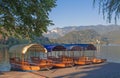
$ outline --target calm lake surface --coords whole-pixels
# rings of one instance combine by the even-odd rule
[[[97,52],[96,50],[95,54],[97,57],[107,59],[108,62],[111,62],[120,63],[120,45],[97,45]],[[9,71],[10,69],[9,58],[8,60],[9,56],[8,51],[7,50],[4,50],[0,51],[0,71]]]
[[[99,56],[102,58],[104,58],[108,60],[108,62],[111,62],[120,63],[120,45],[102,45],[104,46],[100,46],[100,52],[96,52],[98,53],[98,57]]]

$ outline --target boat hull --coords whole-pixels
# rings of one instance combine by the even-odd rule
[[[40,67],[39,66],[35,66],[25,65],[12,63],[11,66],[12,71],[13,70],[17,70],[30,71],[39,71],[40,69]]]

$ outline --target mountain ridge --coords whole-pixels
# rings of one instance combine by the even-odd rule
[[[120,25],[88,25],[86,26],[69,26],[61,28],[58,28],[58,27],[48,31],[48,32],[43,34],[43,36],[48,37],[50,39],[56,39],[63,36],[68,33],[74,31],[80,31],[90,29],[96,30],[95,31],[102,35],[103,34],[108,33],[112,31],[116,31],[120,30]]]

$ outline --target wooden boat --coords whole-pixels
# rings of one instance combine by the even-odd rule
[[[68,57],[64,56],[64,51],[65,53],[66,49],[64,46],[60,45],[56,45],[52,47],[51,48],[51,52],[49,53],[53,53],[54,56],[48,56],[48,59],[50,59],[54,62],[53,66],[56,67],[69,67],[74,65],[73,61],[74,60]],[[47,46],[46,48],[48,49]],[[51,46],[51,45],[50,44],[50,46]],[[61,53],[61,54],[60,55],[60,53]]]
[[[82,65],[90,64],[94,63],[92,64],[102,63],[106,61],[106,59],[101,59],[96,57],[95,53],[97,49],[96,48],[93,44],[66,44],[64,45],[68,47],[68,50],[72,51],[70,52],[74,54],[73,55],[69,57],[73,58],[75,64]],[[86,55],[89,54],[91,55]],[[75,54],[76,53],[78,54]]]
[[[106,59],[96,58],[98,57],[95,57],[91,58],[93,64],[97,64],[106,62]]]
[[[36,63],[34,63],[30,60],[28,60],[29,56],[30,58],[32,54],[32,57],[34,54],[35,53],[44,52],[45,54],[46,50],[43,46],[42,46],[38,44],[22,44],[20,45],[16,45],[10,48],[9,51],[10,55],[10,59],[11,69],[16,69],[28,71],[37,71],[41,69],[43,67],[40,66]],[[28,53],[32,53],[30,54]]]
[[[102,63],[106,61],[106,59],[97,58],[95,54],[95,53],[97,49],[94,45],[90,44],[89,44],[86,49],[88,51],[94,51],[94,53],[92,57],[90,59],[94,65],[95,64]]]
[[[57,58],[57,60],[54,65],[56,67],[70,67],[74,66],[74,62],[72,58],[65,56],[59,56],[61,57]],[[59,59],[59,60],[58,61],[58,59]]]
[[[29,71],[33,70],[31,71],[36,71],[40,70],[40,67],[34,64],[30,64],[29,62],[25,61],[17,60],[20,58],[16,57],[11,57],[13,58],[10,58],[11,69],[14,70],[20,70]]]
[[[36,64],[42,69],[47,69],[48,70],[52,68],[53,66],[53,61],[49,59],[41,59],[38,57],[31,57],[31,61]]]
[[[88,59],[88,58],[81,54],[82,52],[83,54],[82,50],[83,52],[83,47],[80,45],[75,45],[74,43],[73,47],[70,48],[70,49],[73,53],[74,56],[72,58],[74,59],[74,63],[78,65],[85,65],[93,63],[91,61],[91,60]],[[76,54],[74,53],[77,52],[77,55],[80,55],[78,56],[74,55]]]
[[[80,57],[74,61],[76,63],[74,64],[81,65],[87,65],[92,64],[92,61],[86,57],[84,56],[82,56]]]

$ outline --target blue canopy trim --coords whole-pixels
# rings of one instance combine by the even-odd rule
[[[96,47],[92,44],[56,44],[58,45],[54,44],[50,44],[52,45],[44,45],[45,49],[46,48],[48,52],[57,51],[79,51],[92,50],[96,50]]]
[[[56,45],[44,45],[44,46],[47,50],[47,52],[51,52],[52,50]]]

